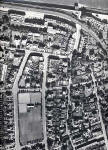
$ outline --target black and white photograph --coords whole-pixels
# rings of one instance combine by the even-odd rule
[[[108,150],[108,0],[1,0],[0,3],[0,150]]]

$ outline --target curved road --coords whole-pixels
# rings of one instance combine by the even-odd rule
[[[88,26],[81,22],[77,19],[72,17],[71,12],[61,9],[57,8],[54,8],[50,7],[52,8],[39,6],[34,5],[19,3],[12,2],[6,3],[5,2],[2,4],[0,5],[5,7],[6,6],[12,8],[14,7],[15,9],[17,8],[23,10],[39,11],[46,14],[50,14],[63,17],[64,18],[70,21],[75,23],[76,24],[82,25],[81,26],[81,28],[88,33],[93,37],[94,37],[96,41],[100,43],[104,52],[106,52],[107,48],[107,45],[106,47],[105,43],[102,42],[96,34],[97,33],[93,32],[89,27],[88,29]]]
[[[75,23],[76,24],[82,25],[81,26],[81,28],[88,33],[93,37],[94,37],[96,41],[100,43],[104,51],[106,51],[107,48],[105,44],[103,43],[102,42],[96,34],[89,28],[88,27],[88,26],[84,24],[75,18],[73,18],[70,12],[64,10],[53,8],[43,7],[24,4],[10,3],[8,4],[4,3],[2,4],[1,5],[1,6],[8,7],[14,9],[12,8],[16,9],[17,8],[23,10],[39,11],[47,14],[50,14],[62,17],[69,20],[70,21]],[[20,77],[22,74],[25,64],[25,61],[26,63],[28,57],[31,52],[30,53],[27,51],[24,58],[18,73],[13,87],[13,95],[15,100],[14,103],[14,112],[15,116],[14,116],[17,121],[15,124],[15,128],[18,129],[18,115],[17,98],[18,86],[18,82],[20,78]],[[16,138],[15,136],[16,142],[16,150],[20,150],[19,135],[19,131],[15,130],[16,133],[15,134]]]

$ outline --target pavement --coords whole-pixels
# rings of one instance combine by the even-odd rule
[[[108,141],[106,133],[105,128],[102,117],[100,105],[99,101],[99,97],[97,93],[97,87],[95,82],[96,80],[94,76],[93,70],[91,68],[92,73],[91,74],[94,85],[94,91],[96,95],[97,99],[97,103],[98,107],[100,120],[102,128],[104,138],[107,150],[108,150]]]
[[[1,6],[3,6],[16,9],[17,8],[22,10],[22,9],[26,11],[26,10],[37,11],[47,14],[50,14],[62,17],[67,19],[81,26],[81,28],[89,34],[96,39],[96,41],[100,43],[103,49],[106,50],[106,45],[103,43],[102,42],[96,34],[96,33],[91,30],[92,29],[88,28],[89,27],[78,20],[72,17],[71,13],[67,12],[64,11],[59,9],[53,8],[50,9],[45,7],[45,8],[38,7],[31,5],[24,5],[17,6],[9,4],[1,4]],[[30,56],[31,51],[25,51],[25,55],[22,62],[17,75],[13,86],[13,90],[14,104],[14,111],[15,129],[15,141],[16,145],[15,149],[18,150],[20,150],[21,149],[19,139],[19,133],[18,116],[18,101],[17,97],[18,89],[18,83],[23,71],[25,65],[27,61],[29,54]],[[43,115],[43,125],[44,139],[45,143],[47,143],[46,140],[46,123],[45,100],[45,91],[46,85],[45,87],[46,81],[47,63],[47,59],[49,54],[44,53],[44,71],[43,84],[42,97]],[[103,133],[105,140],[105,142],[108,148],[108,143],[107,139],[104,125],[102,119],[100,108],[98,96],[97,95],[98,103],[99,113],[102,127]],[[47,144],[45,144],[45,150],[47,150]],[[96,89],[95,81],[94,84],[94,85]]]
[[[44,63],[43,76],[44,74],[43,78],[42,91],[42,111],[43,109],[42,113],[43,119],[42,118],[43,122],[43,132],[44,136],[45,150],[48,150],[47,143],[47,137],[46,124],[46,113],[45,100],[46,84],[47,69],[48,63],[48,58],[49,54],[45,53],[43,54],[44,58]]]
[[[20,78],[23,72],[24,68],[29,56],[31,53],[35,53],[34,51],[30,51],[26,50],[25,53],[25,55],[22,62],[17,75],[14,83],[12,91],[13,91],[14,105],[14,112],[15,128],[15,143],[16,147],[15,148],[16,150],[20,150],[21,148],[19,139],[20,139],[19,131],[18,116],[18,91],[19,91],[18,84]],[[46,85],[45,87],[46,83],[46,79],[47,67],[47,62],[49,61],[47,61],[49,54],[47,53],[45,53],[43,54],[44,58],[44,72],[43,72],[44,74],[42,88],[42,108],[43,124],[43,132],[44,136],[45,150],[48,150],[47,145],[46,127],[46,118],[45,103],[45,97]]]
[[[22,149],[20,147],[20,145],[19,136],[20,138],[19,133],[19,128],[18,119],[19,121],[18,116],[18,96],[17,98],[18,94],[18,83],[23,71],[25,65],[27,61],[28,57],[29,56],[31,52],[27,51],[26,52],[22,62],[16,77],[13,87],[12,92],[13,92],[14,104],[14,114],[15,128],[15,147],[16,145],[15,149],[18,150]]]
[[[76,49],[77,51],[78,48],[81,35],[80,30],[81,32],[81,26],[78,24],[76,24],[76,26],[77,30],[75,39],[77,40],[75,40],[74,49]]]
[[[20,11],[21,10],[29,11],[27,10],[31,11],[35,11],[47,14],[50,14],[62,17],[67,19],[71,21],[76,24],[79,24],[83,30],[87,32],[89,34],[96,39],[96,41],[100,43],[103,49],[106,50],[107,48],[107,47],[99,38],[94,31],[91,30],[86,24],[81,22],[81,21],[77,19],[72,17],[71,12],[68,12],[64,10],[57,8],[53,8],[53,7],[51,8],[39,6],[27,4],[16,4],[14,1],[12,4],[12,1],[10,5],[9,3],[7,4],[4,3],[0,5],[2,6],[12,8],[14,7],[16,9],[17,7]]]

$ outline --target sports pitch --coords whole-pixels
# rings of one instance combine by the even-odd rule
[[[41,108],[42,107],[38,106],[37,107],[30,111],[31,112],[21,113],[19,114],[19,118],[20,134],[20,141],[21,145],[26,145],[28,141],[29,142],[35,140],[41,139],[42,137],[42,127],[41,114],[40,116],[41,112]]]
[[[29,95],[28,94],[30,93],[20,93],[19,96],[19,129],[20,139],[20,143],[21,145],[25,145],[30,142],[31,144],[35,139],[35,141],[38,140],[42,139],[43,135],[42,123],[41,108],[42,106],[40,105],[42,104],[32,107],[27,104],[33,104],[33,102],[31,103],[29,99]],[[34,98],[31,99],[39,99],[33,96]]]

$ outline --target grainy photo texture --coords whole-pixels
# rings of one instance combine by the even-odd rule
[[[108,0],[28,0],[1,0],[0,3],[0,150],[108,150]]]

